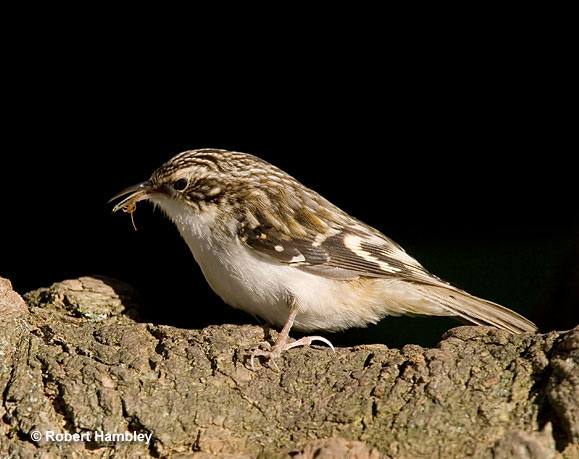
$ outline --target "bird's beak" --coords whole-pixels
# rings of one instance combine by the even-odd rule
[[[120,198],[126,197],[114,206],[113,211],[114,213],[121,209],[125,210],[133,206],[138,202],[146,199],[157,191],[148,180],[126,188],[117,194],[109,200],[109,203]]]

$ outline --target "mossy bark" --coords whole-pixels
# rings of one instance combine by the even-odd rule
[[[458,327],[446,333],[436,348],[427,349],[414,345],[392,350],[381,344],[336,349],[335,353],[325,347],[298,348],[288,351],[278,360],[279,372],[259,363],[253,372],[248,361],[248,349],[266,338],[263,327],[223,325],[191,330],[139,322],[135,293],[125,283],[100,277],[83,277],[31,292],[22,299],[5,279],[0,279],[0,418],[0,455],[15,457],[304,457],[465,457],[576,457],[579,453],[579,327],[569,331],[515,336],[489,327]],[[150,436],[151,441],[103,441],[95,438],[95,432],[123,433],[128,431]],[[81,441],[56,441],[45,438],[46,432],[86,434]],[[41,437],[35,442],[33,432],[40,432]]]

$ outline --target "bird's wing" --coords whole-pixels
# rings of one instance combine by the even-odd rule
[[[332,279],[355,279],[359,277],[395,277],[410,281],[431,284],[446,284],[423,268],[420,264],[393,241],[372,228],[360,222],[352,220],[351,225],[337,229],[330,228],[324,233],[313,233],[303,234],[299,237],[293,237],[282,229],[263,221],[251,228],[247,226],[242,227],[238,233],[239,239],[260,254],[281,263],[292,265],[299,269]]]
[[[292,237],[278,227],[265,223],[257,225],[253,228],[245,226],[239,233],[240,240],[261,255],[268,258],[329,279],[348,280],[366,277],[398,279],[413,284],[413,292],[427,302],[437,304],[450,315],[454,315],[476,324],[487,324],[516,333],[527,331],[536,331],[536,326],[530,321],[511,310],[495,303],[475,297],[446,282],[431,274],[394,242],[374,229],[353,219],[349,219],[350,224],[322,233],[314,233],[298,238]]]

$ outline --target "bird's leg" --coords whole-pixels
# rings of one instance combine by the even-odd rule
[[[335,353],[335,350],[331,342],[325,338],[320,336],[308,336],[292,342],[288,342],[290,330],[295,320],[298,310],[297,306],[293,302],[287,320],[279,334],[273,347],[267,342],[259,343],[267,348],[265,350],[259,349],[254,349],[251,354],[250,361],[252,369],[254,369],[254,358],[257,356],[262,356],[269,360],[274,368],[279,371],[277,364],[275,363],[275,359],[279,357],[283,351],[296,347],[309,345],[316,340],[327,344]]]

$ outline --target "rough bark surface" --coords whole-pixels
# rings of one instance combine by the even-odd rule
[[[579,329],[545,334],[516,336],[488,327],[458,327],[446,333],[436,348],[427,349],[414,345],[392,350],[381,344],[336,349],[335,355],[326,347],[298,348],[287,352],[278,360],[279,373],[260,362],[252,372],[247,357],[250,348],[267,337],[262,327],[223,325],[191,330],[138,322],[134,291],[122,282],[98,277],[85,277],[60,283],[25,294],[26,302],[12,289],[9,281],[0,278],[0,457],[185,457],[404,458],[424,457],[543,458],[579,457]],[[122,433],[128,431],[152,436],[150,441],[108,441],[95,439],[95,432]],[[78,441],[48,439],[47,432],[87,435]]]

